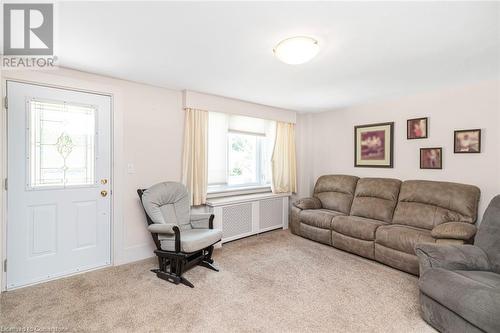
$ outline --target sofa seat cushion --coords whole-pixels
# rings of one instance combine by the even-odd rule
[[[500,293],[500,275],[493,272],[481,271],[451,271],[439,268],[426,271],[420,278],[419,284],[420,288],[423,293],[465,319],[474,325],[488,332],[500,332]]]
[[[318,228],[304,223],[300,223],[299,228],[299,232],[300,236],[307,238],[311,240],[325,244],[330,245],[332,244],[331,239],[332,231],[328,229]]]
[[[414,248],[417,243],[435,243],[436,241],[431,235],[429,230],[400,225],[388,225],[384,226],[380,226],[376,232],[376,243],[380,244],[386,247],[390,248],[410,254],[415,255]]]
[[[304,210],[300,212],[300,221],[303,223],[319,228],[331,230],[331,224],[333,217],[343,215],[343,213],[331,210],[323,209],[312,209],[310,210]]]
[[[383,225],[387,225],[387,223],[377,220],[354,216],[336,216],[332,222],[332,229],[339,233],[352,237],[359,239],[366,240],[374,240],[376,231],[378,227]]]

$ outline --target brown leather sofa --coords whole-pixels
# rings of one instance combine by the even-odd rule
[[[380,178],[362,178],[346,175],[326,175],[319,178],[315,186],[313,197],[301,199],[294,203],[291,212],[290,228],[293,233],[367,258],[373,259],[409,273],[418,274],[419,266],[414,250],[416,243],[443,243],[458,244],[471,243],[476,232],[476,222],[480,190],[474,186],[455,183],[418,180],[401,181],[396,179]]]

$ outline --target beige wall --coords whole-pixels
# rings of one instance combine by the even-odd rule
[[[296,145],[297,167],[297,193],[292,197],[292,201],[301,197],[309,196],[311,193],[311,183],[313,168],[313,162],[312,155],[310,151],[315,134],[313,132],[312,120],[313,120],[312,114],[297,114],[296,133]]]
[[[113,189],[113,204],[114,224],[113,251],[115,265],[151,256],[153,247],[150,235],[146,232],[144,216],[135,190],[140,187],[146,187],[160,181],[169,180],[179,181],[181,176],[181,158],[184,116],[182,108],[182,91],[176,91],[69,70],[62,69],[53,71],[35,72],[3,72],[3,79],[12,79],[89,91],[112,94],[113,98],[113,138],[114,142]],[[128,163],[135,166],[135,173],[129,174],[127,170]]]
[[[500,191],[500,81],[489,81],[466,86],[455,87],[382,102],[367,104],[340,110],[314,114],[301,114],[298,118],[299,164],[300,174],[299,179],[301,196],[310,194],[315,181],[320,175],[338,173],[377,177],[391,177],[403,179],[423,179],[453,181],[478,185],[482,192],[480,212],[483,212],[490,199]],[[355,125],[385,122],[395,121],[394,168],[390,169],[370,168],[354,168],[354,138],[353,129]],[[482,128],[482,154],[453,154],[453,130],[470,128]],[[443,170],[419,170],[419,147],[439,147],[443,146]],[[406,119],[429,116],[429,138],[420,140],[406,140]]]

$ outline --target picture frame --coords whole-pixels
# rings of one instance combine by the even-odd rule
[[[387,168],[393,168],[393,162],[394,158],[393,154],[394,146],[394,122],[388,122],[384,123],[379,123],[354,126],[354,167],[360,167]]]
[[[482,137],[481,129],[470,129],[466,130],[454,130],[454,153],[459,154],[481,153],[481,135]]]
[[[430,148],[420,148],[420,169],[443,169],[442,158],[443,154],[442,153],[442,147],[432,147]]]
[[[424,139],[428,138],[428,117],[425,117],[421,118],[407,119],[407,139],[410,140],[420,139]]]

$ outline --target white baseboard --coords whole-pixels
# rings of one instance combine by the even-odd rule
[[[116,266],[125,264],[137,261],[154,257],[154,249],[151,244],[147,243],[148,244],[141,244],[128,247],[124,248],[120,260],[115,261],[114,265]]]

